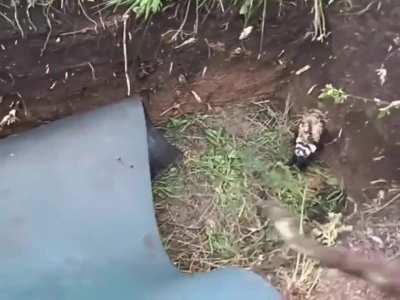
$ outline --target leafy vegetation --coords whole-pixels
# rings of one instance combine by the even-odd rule
[[[151,16],[159,12],[163,6],[167,1],[157,0],[107,0],[107,6],[113,6],[117,8],[122,7],[126,8],[128,12],[130,11],[134,12],[134,13],[139,16],[143,16],[146,20],[147,19]]]
[[[322,100],[324,100],[332,102],[335,104],[342,104],[345,102],[349,95],[341,89],[335,87],[331,84],[327,84],[321,91],[321,92],[318,98]]]

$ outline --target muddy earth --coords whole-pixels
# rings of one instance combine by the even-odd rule
[[[0,17],[0,121],[15,109],[16,117],[0,126],[0,136],[5,137],[47,122],[122,99],[129,93],[142,96],[154,122],[161,124],[170,117],[188,113],[221,110],[226,103],[250,101],[259,98],[270,99],[279,106],[290,98],[294,114],[306,107],[322,106],[318,99],[319,90],[329,83],[341,88],[350,95],[343,104],[326,104],[322,107],[329,112],[329,126],[332,142],[326,146],[322,158],[343,181],[352,199],[347,209],[348,222],[354,225],[354,231],[340,242],[347,247],[371,255],[398,259],[400,248],[400,186],[400,113],[394,109],[391,114],[383,118],[377,118],[378,109],[400,99],[400,3],[395,0],[368,1],[340,1],[326,10],[329,35],[323,43],[311,40],[312,16],[308,6],[286,7],[278,13],[278,7],[268,9],[262,46],[260,45],[261,19],[251,21],[255,28],[247,40],[239,41],[238,37],[243,27],[243,19],[231,8],[220,9],[203,7],[197,13],[194,7],[187,7],[185,2],[165,10],[164,14],[146,22],[129,18],[125,25],[121,14],[98,9],[95,5],[82,7],[56,5],[50,9],[30,8],[28,17],[24,6],[15,13],[14,9],[0,4],[0,9],[10,20]],[[336,272],[326,271],[314,295],[315,299],[390,299],[369,285]],[[308,71],[295,73],[305,66],[309,66]]]

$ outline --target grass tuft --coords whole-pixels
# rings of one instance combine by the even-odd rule
[[[278,14],[280,14],[283,7],[291,6],[298,1],[302,1],[309,2],[306,0],[232,0],[227,1],[219,0],[196,0],[195,10],[198,15],[199,9],[205,7],[220,7],[223,12],[225,7],[232,6],[236,8],[240,14],[244,17],[244,27],[251,20],[262,16],[265,22],[265,11],[271,4],[276,3],[280,7]],[[125,15],[132,13],[146,20],[162,11],[165,7],[178,4],[180,1],[164,0],[98,0],[98,7],[113,8],[120,8],[125,9]],[[29,0],[26,6],[25,1],[9,0],[4,3],[0,3],[0,9],[5,9],[4,12],[0,10],[0,17],[8,22],[11,26],[16,27],[21,31],[22,36],[24,36],[19,20],[17,7],[26,8],[28,22],[35,27],[30,18],[29,12],[30,8],[37,6],[47,7],[58,6],[59,2],[52,0]],[[313,0],[312,5],[313,24],[314,28],[313,36],[313,40],[323,41],[328,35],[325,18],[324,8],[330,5],[334,1],[320,0]],[[93,2],[86,0],[69,0],[76,2],[84,11],[83,4],[86,2]],[[190,2],[183,6],[189,7]],[[16,16],[11,16],[13,11]],[[63,6],[63,0],[60,5]]]
[[[110,7],[115,7],[117,8],[122,7],[126,8],[127,12],[133,12],[139,17],[144,17],[144,19],[147,19],[153,15],[157,14],[161,9],[167,1],[157,0],[106,0],[106,5]]]

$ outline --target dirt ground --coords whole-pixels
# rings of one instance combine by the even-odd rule
[[[355,230],[341,241],[342,245],[373,256],[383,256],[395,259],[400,251],[399,227],[400,205],[396,196],[399,192],[400,168],[400,151],[399,113],[395,111],[389,116],[382,119],[377,118],[377,98],[387,102],[399,100],[400,60],[400,4],[393,0],[366,2],[353,0],[353,7],[347,6],[344,1],[328,10],[328,22],[331,33],[324,44],[304,39],[311,30],[309,7],[286,8],[279,18],[273,9],[267,18],[261,54],[259,50],[260,22],[247,40],[239,42],[238,38],[243,26],[239,16],[227,8],[224,13],[217,11],[202,11],[197,22],[195,11],[190,11],[181,32],[177,31],[185,18],[185,8],[171,8],[161,17],[156,17],[148,24],[129,19],[127,25],[127,64],[132,93],[144,95],[153,121],[160,124],[170,117],[200,111],[221,110],[226,103],[251,101],[259,97],[282,103],[290,95],[295,110],[318,106],[317,93],[327,82],[339,87],[352,95],[344,104],[325,106],[330,118],[329,127],[333,137],[341,133],[336,142],[326,147],[322,158],[342,180],[354,201],[348,212],[348,222],[355,226]],[[40,9],[32,11],[31,16],[37,31],[25,19],[21,19],[24,37],[0,17],[0,33],[0,112],[0,120],[13,108],[17,108],[18,123],[0,128],[1,137],[123,98],[127,92],[123,50],[123,20],[118,14],[100,16],[92,13],[96,9],[86,8],[97,25],[89,20],[74,6],[63,11],[54,8],[48,16]],[[372,287],[334,272],[325,272],[315,294],[315,299],[388,299]],[[294,72],[308,65],[310,70],[298,75]],[[383,83],[378,70],[387,74]],[[196,38],[194,43],[184,44],[190,38]],[[177,40],[171,41],[176,32]],[[198,34],[194,34],[198,22]],[[359,97],[368,98],[366,102]]]

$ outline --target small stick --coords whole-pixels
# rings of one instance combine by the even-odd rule
[[[201,104],[203,102],[201,98],[195,91],[191,90],[191,92],[193,96],[197,103]]]
[[[87,13],[83,5],[82,4],[81,0],[79,0],[78,3],[85,17],[96,26],[95,27],[94,29],[96,33],[98,33],[97,26],[98,26],[97,22],[90,17]]]
[[[127,33],[126,35],[127,29],[127,21],[129,17],[128,13],[127,15],[126,13],[123,18],[123,45],[124,65],[124,69],[126,81],[127,89],[127,95],[130,96],[131,94],[131,86],[130,79],[128,71],[128,67],[127,50],[126,39]]]
[[[11,24],[13,28],[17,29],[13,21],[9,18],[8,17],[7,15],[1,12],[0,11],[0,16],[2,16],[7,22]]]
[[[46,18],[46,21],[49,27],[49,29],[48,33],[46,37],[46,39],[41,50],[40,56],[42,57],[44,53],[47,48],[48,43],[52,32],[52,25],[48,13],[49,15],[49,12],[50,6],[49,6],[46,13],[45,14],[43,9],[43,13]]]
[[[390,200],[383,205],[377,208],[371,209],[365,212],[372,214],[373,214],[377,213],[381,211],[392,204],[400,198],[400,193],[396,195]]]
[[[221,0],[219,0],[219,2],[221,9],[222,13],[225,13],[224,4],[223,6],[223,1]]]
[[[66,36],[78,34],[84,34],[88,32],[88,31],[92,31],[93,30],[94,32],[94,29],[90,27],[86,27],[82,29],[69,32],[64,32],[59,34],[59,36]]]
[[[35,32],[37,32],[37,28],[35,24],[33,22],[30,15],[30,9],[32,6],[32,5],[30,2],[27,6],[26,10],[26,14],[29,24],[31,25]]]
[[[99,16],[100,22],[102,26],[103,30],[106,30],[106,28],[103,18],[102,13],[103,12],[99,11]]]
[[[395,100],[391,102],[390,103],[390,104],[384,107],[379,109],[381,111],[387,111],[394,107],[396,108],[400,106],[400,100]]]
[[[198,1],[200,0],[196,0],[196,18],[194,28],[194,32],[197,36],[198,32],[199,19],[199,15],[198,11],[199,9],[199,5]]]
[[[165,115],[169,112],[175,109],[179,109],[181,105],[180,103],[175,103],[175,104],[168,108],[162,112],[161,112],[160,116],[164,116]]]
[[[264,38],[265,21],[266,17],[266,8],[267,0],[264,0],[264,4],[262,20],[261,34],[260,41],[259,49],[258,60],[261,58],[262,54]]]
[[[183,20],[179,28],[176,32],[172,37],[171,40],[175,42],[178,36],[182,31],[184,26],[186,23],[188,16],[190,8],[190,5],[191,1],[189,0],[187,2],[187,6],[185,15]]]
[[[340,129],[337,136],[329,142],[325,145],[330,145],[337,142],[341,137],[342,136],[343,128],[340,128]]]
[[[350,13],[350,15],[355,15],[360,16],[369,11],[372,6],[372,5],[376,4],[377,1],[376,0],[371,2],[365,7],[365,8],[359,11],[354,13]]]
[[[92,64],[91,63],[91,62],[86,63],[88,64],[91,70],[92,75],[92,79],[95,80],[96,80],[95,70]]]
[[[16,0],[12,0],[12,5],[14,8],[14,16],[15,22],[21,34],[21,36],[24,40],[25,36],[25,35],[21,25],[19,21],[18,14],[18,10],[17,5],[15,1]]]

